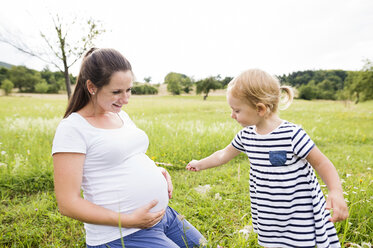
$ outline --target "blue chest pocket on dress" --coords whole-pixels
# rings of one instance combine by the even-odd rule
[[[288,153],[285,151],[269,151],[269,159],[272,165],[277,166],[279,166],[284,165],[287,159],[286,154]]]

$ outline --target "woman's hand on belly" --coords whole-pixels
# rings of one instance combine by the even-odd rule
[[[168,195],[170,199],[172,198],[173,186],[170,174],[168,172],[165,168],[161,167],[158,167],[165,178],[167,182],[168,188]]]
[[[150,212],[150,210],[158,204],[158,200],[154,200],[152,201],[146,205],[137,209],[130,214],[126,215],[122,215],[121,219],[122,225],[123,227],[132,228],[139,228],[143,229],[148,228],[153,226],[160,221],[163,217],[166,209],[156,212]]]

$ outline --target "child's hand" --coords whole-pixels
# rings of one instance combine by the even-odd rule
[[[187,170],[192,171],[199,171],[200,169],[198,165],[198,161],[197,160],[194,160],[190,161],[186,167]]]
[[[329,220],[333,222],[333,223],[344,220],[348,217],[348,210],[347,205],[345,201],[341,192],[329,192],[327,199],[326,209],[330,210],[331,208],[333,211],[332,216]]]

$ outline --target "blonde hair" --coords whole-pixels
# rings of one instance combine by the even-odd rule
[[[259,69],[250,69],[243,72],[238,76],[231,81],[228,85],[228,89],[227,94],[231,94],[231,96],[243,101],[248,104],[254,107],[259,103],[266,105],[268,113],[273,113],[277,112],[280,102],[282,106],[281,109],[283,110],[290,106],[293,99],[293,89],[289,86],[281,86],[279,80],[274,76],[272,76],[266,72]],[[285,100],[282,96],[282,90],[286,95]]]

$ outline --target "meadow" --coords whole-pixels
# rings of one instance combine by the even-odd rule
[[[196,173],[186,171],[185,166],[191,159],[200,159],[227,145],[241,128],[230,116],[230,111],[224,96],[211,96],[204,102],[200,96],[134,96],[124,109],[138,126],[149,135],[150,145],[146,154],[156,162],[169,164],[164,166],[171,174],[174,186],[174,192],[169,204],[199,229],[208,241],[208,247],[258,247],[256,235],[251,230],[251,221],[249,191],[249,163],[247,157],[242,154],[229,163],[221,167]],[[84,231],[82,223],[59,215],[53,189],[53,169],[51,153],[51,147],[55,129],[62,117],[66,104],[65,99],[48,99],[24,97],[0,97],[0,247],[85,247]],[[356,104],[347,102],[327,101],[307,101],[295,100],[290,108],[280,113],[281,118],[302,125],[320,149],[326,154],[336,167],[341,179],[345,198],[348,204],[350,217],[345,221],[335,224],[342,247],[373,247],[373,101]],[[319,180],[325,195],[327,195],[327,187]]]

